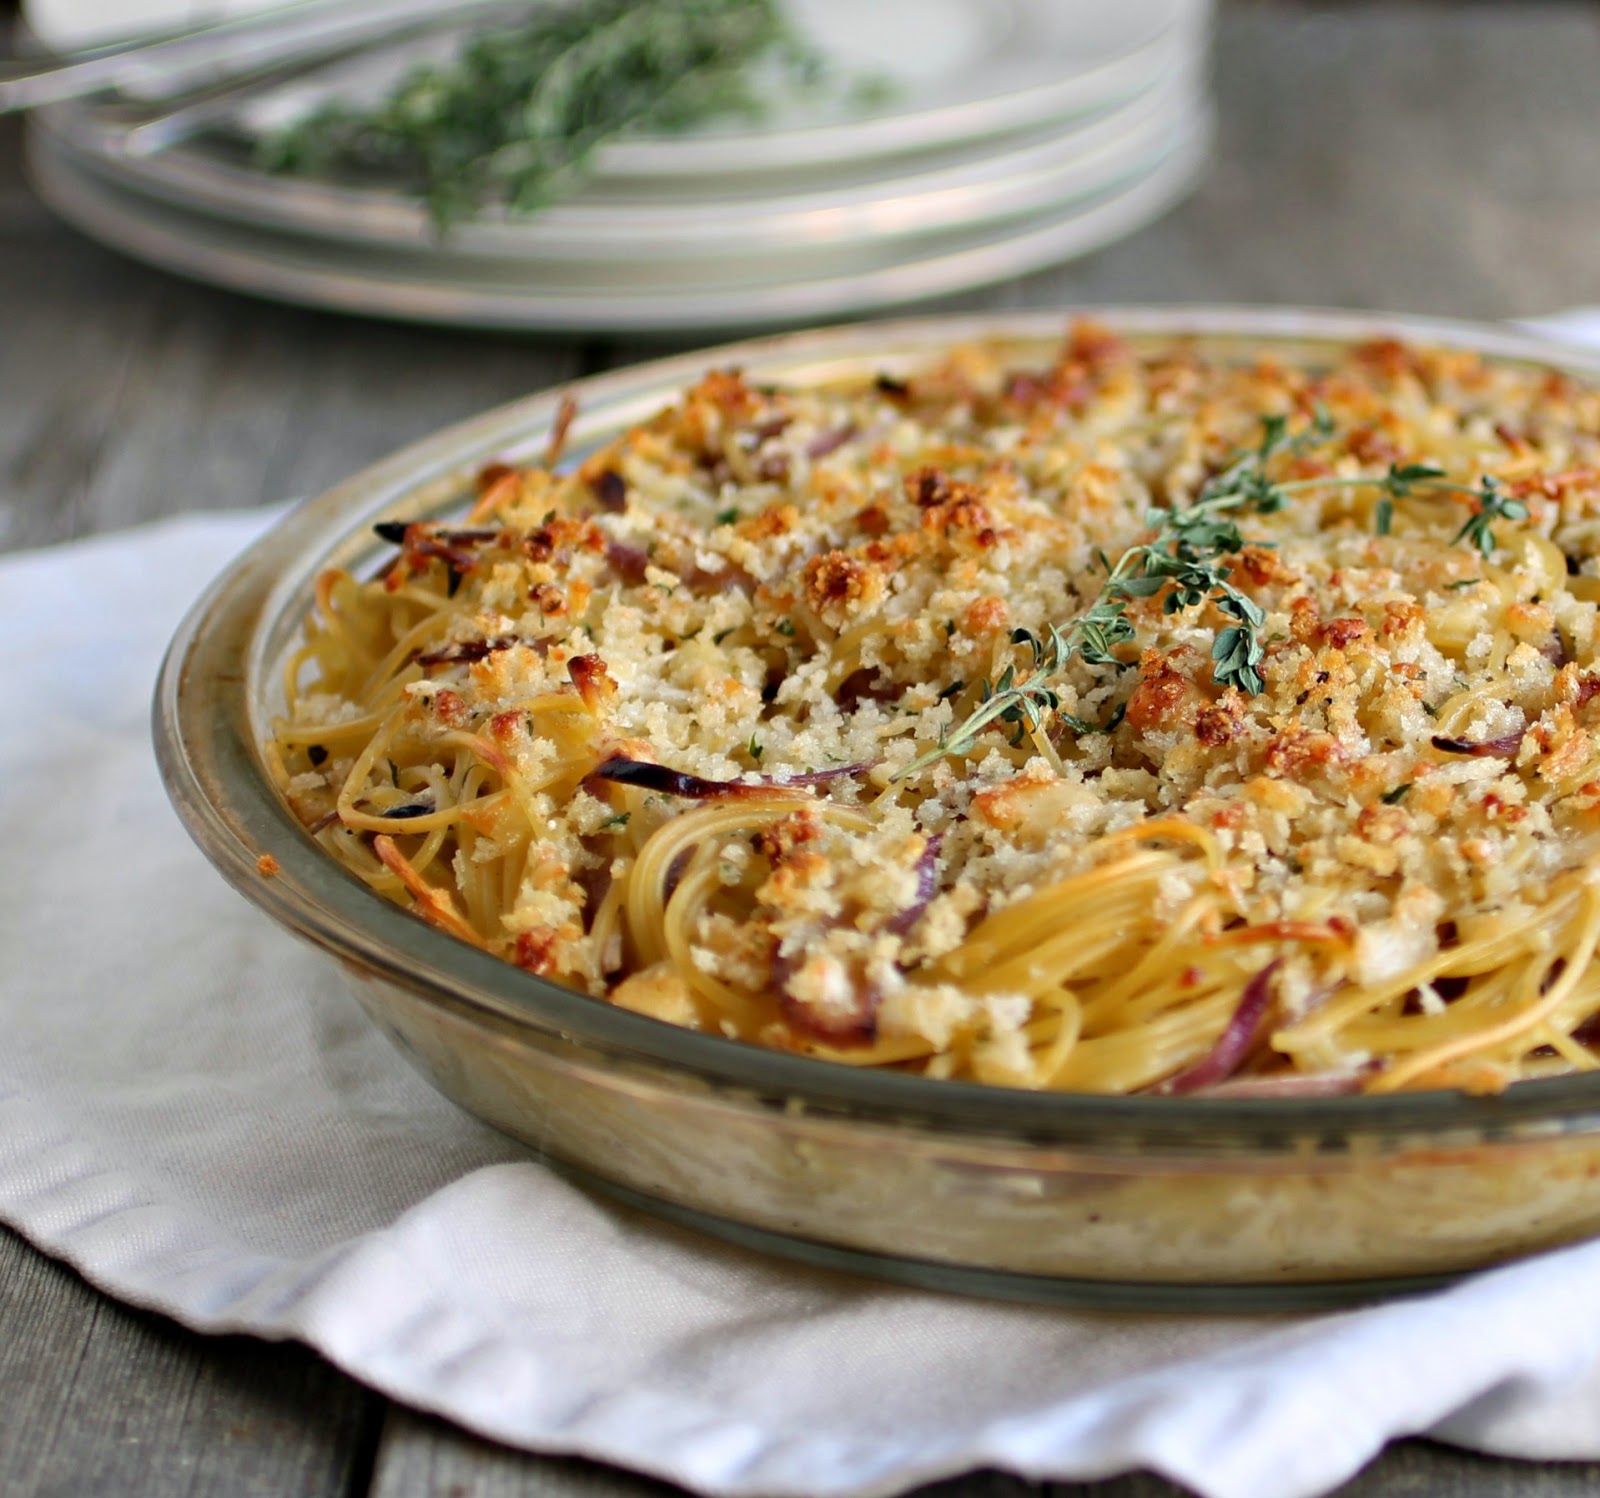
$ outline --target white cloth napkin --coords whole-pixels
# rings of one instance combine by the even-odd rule
[[[1333,1488],[1393,1437],[1421,1431],[1489,1451],[1540,1458],[1600,1458],[1600,1242],[1521,1263],[1428,1298],[1321,1316],[1234,1318],[1084,1314],[946,1297],[797,1269],[659,1225],[566,1185],[434,1094],[364,1018],[328,964],[227,890],[179,828],[158,782],[147,737],[148,698],[161,650],[192,594],[271,517],[195,517],[0,562],[7,709],[0,713],[0,789],[10,836],[0,867],[0,1218],[109,1293],[200,1329],[302,1339],[386,1394],[512,1444],[616,1461],[716,1495],[878,1495],[979,1465],[1067,1479],[1152,1467],[1214,1498],[1299,1498]]]

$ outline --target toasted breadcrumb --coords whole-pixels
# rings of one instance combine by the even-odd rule
[[[1203,890],[1223,892],[1231,924],[1350,932],[1343,944],[1294,949],[1275,981],[1283,1017],[1309,1015],[1340,982],[1379,983],[1444,951],[1472,921],[1502,914],[1592,859],[1600,831],[1600,393],[1466,354],[1373,344],[1324,369],[1217,362],[1185,344],[1140,353],[1105,331],[1082,327],[1051,365],[1017,369],[1004,349],[977,346],[909,379],[825,389],[772,389],[717,370],[667,410],[562,474],[497,471],[483,530],[407,541],[373,593],[450,585],[439,628],[396,659],[395,733],[438,754],[433,769],[373,760],[364,789],[342,791],[365,741],[345,730],[372,710],[346,681],[319,680],[294,703],[285,744],[327,743],[323,763],[286,748],[290,797],[309,824],[397,807],[420,819],[447,793],[475,808],[455,855],[425,850],[490,949],[641,1012],[706,1029],[718,1023],[663,953],[646,954],[622,912],[596,937],[597,912],[653,834],[690,805],[669,791],[622,789],[581,769],[547,724],[581,725],[597,760],[612,755],[750,789],[841,769],[794,794],[861,814],[729,835],[706,867],[715,886],[688,936],[692,971],[739,997],[782,996],[772,1044],[912,1036],[1000,1081],[1026,1071],[1030,998],[953,983],[940,967],[982,920],[1100,865],[1104,840],[1165,818],[1199,829],[1221,863],[1168,869],[1154,898],[1158,919],[1175,922]],[[1496,524],[1488,556],[1457,540],[1471,505],[1456,492],[1418,493],[1380,523],[1376,486],[1306,487],[1277,513],[1243,517],[1249,546],[1230,559],[1233,581],[1264,611],[1260,693],[1217,685],[1211,651],[1223,621],[1212,606],[1168,609],[1159,595],[1129,603],[1138,641],[1109,663],[1071,659],[1054,682],[1062,713],[1031,737],[996,728],[905,787],[897,776],[966,718],[1017,654],[1010,632],[1072,622],[1095,600],[1111,560],[1147,536],[1151,507],[1187,504],[1279,415],[1298,431],[1323,409],[1334,435],[1287,461],[1281,480],[1381,478],[1391,465],[1432,464],[1468,488],[1490,474],[1530,512],[1522,525]],[[347,578],[330,592],[352,632],[373,631]],[[1411,1008],[1434,1015],[1449,1001],[1424,984]],[[466,744],[477,767],[465,777],[450,755]]]

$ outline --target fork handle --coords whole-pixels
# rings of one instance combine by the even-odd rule
[[[401,33],[445,25],[472,11],[505,10],[507,0],[302,0],[286,8],[95,53],[58,59],[0,77],[0,116],[108,90],[168,98],[269,65],[316,58]]]

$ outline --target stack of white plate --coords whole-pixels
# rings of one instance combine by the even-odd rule
[[[785,106],[760,122],[617,142],[603,153],[582,193],[529,218],[490,213],[438,236],[419,202],[391,188],[267,174],[254,167],[248,141],[330,97],[362,96],[387,85],[406,61],[399,49],[316,71],[241,101],[221,124],[196,135],[110,126],[96,105],[57,106],[33,123],[33,177],[49,203],[86,232],[157,265],[228,287],[306,304],[416,320],[524,330],[664,330],[792,323],[927,300],[1017,276],[1100,248],[1160,215],[1194,182],[1213,132],[1204,71],[1210,0],[789,0],[790,14],[842,77],[881,79],[881,102],[867,111],[838,99]]]

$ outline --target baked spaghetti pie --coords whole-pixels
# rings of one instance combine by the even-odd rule
[[[270,749],[290,803],[325,846],[368,883],[441,928],[536,973],[671,1023],[838,1060],[1030,1088],[1251,1092],[1475,1088],[1597,1065],[1600,816],[1600,395],[1560,374],[1381,342],[1321,370],[1210,361],[1186,344],[1141,353],[1101,328],[1079,325],[1049,367],[1013,368],[999,349],[973,346],[936,367],[818,391],[756,387],[731,369],[709,374],[676,405],[577,462],[488,469],[470,511],[454,520],[377,527],[395,551],[372,578],[324,574]]]

